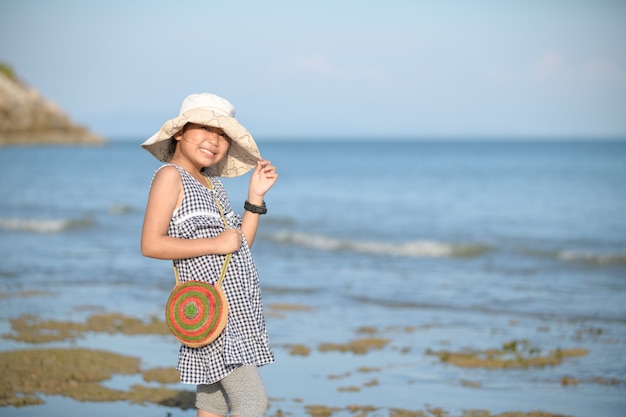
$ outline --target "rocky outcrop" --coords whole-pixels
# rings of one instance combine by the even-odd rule
[[[77,125],[54,103],[42,97],[38,91],[26,85],[20,81],[9,71],[4,67],[5,71],[0,71],[0,145],[76,144],[104,144],[105,139],[91,132],[85,127]]]

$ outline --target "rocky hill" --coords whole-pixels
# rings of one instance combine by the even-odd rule
[[[75,124],[68,115],[53,102],[42,97],[37,90],[26,85],[17,78],[8,67],[0,65],[0,146],[5,145],[71,144],[101,144],[105,142],[103,138],[91,132],[86,128]]]

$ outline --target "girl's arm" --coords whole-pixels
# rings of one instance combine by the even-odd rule
[[[182,201],[184,194],[182,182],[179,172],[175,167],[164,167],[158,171],[152,183],[148,199],[144,220],[141,238],[141,250],[143,255],[148,257],[167,260],[188,258],[211,254],[226,254],[238,250],[241,244],[241,232],[237,229],[230,229],[215,238],[191,239],[185,239],[170,237],[167,233],[172,214]]]
[[[259,160],[257,165],[251,176],[248,192],[248,202],[254,205],[262,206],[265,194],[273,186],[277,179],[276,167],[272,165],[270,161],[264,160]],[[244,211],[242,222],[242,230],[246,238],[249,247],[252,247],[258,228],[260,215],[248,211]]]

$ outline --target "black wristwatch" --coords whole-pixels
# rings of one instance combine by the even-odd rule
[[[262,206],[254,205],[250,203],[246,200],[244,204],[244,209],[248,211],[253,213],[262,215],[267,213],[267,208],[264,200]]]

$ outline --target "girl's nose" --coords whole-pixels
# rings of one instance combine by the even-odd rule
[[[217,146],[219,143],[219,135],[213,132],[208,132],[207,138],[206,139],[210,145],[215,146]]]

